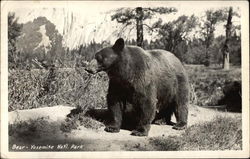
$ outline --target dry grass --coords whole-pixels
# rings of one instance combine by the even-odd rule
[[[90,108],[101,108],[106,107],[106,95],[108,84],[108,78],[105,73],[101,73],[94,75],[90,75],[85,72],[83,68],[71,69],[72,68],[64,69],[55,69],[43,70],[9,70],[9,112],[18,109],[28,109],[46,106],[52,106],[61,104],[64,105],[79,107],[83,110]],[[195,65],[187,65],[186,67],[188,72],[191,85],[192,94],[191,97],[192,104],[203,106],[212,105],[218,105],[218,101],[223,97],[223,93],[222,89],[226,81],[241,81],[241,72],[240,68],[233,68],[229,71],[213,68],[207,68],[203,66]]]
[[[42,117],[35,120],[31,119],[26,121],[19,121],[9,125],[9,129],[10,143],[12,138],[17,139],[23,140],[28,142],[32,142],[34,140],[42,138],[49,135],[54,134],[57,132],[58,132],[58,128],[54,126],[50,126],[54,124],[50,122],[49,122],[47,118]]]
[[[108,82],[108,78],[104,73],[91,76],[87,73],[81,68],[76,69],[68,69],[46,70],[33,70],[29,71],[25,70],[13,70],[9,71],[9,111],[20,109],[29,109],[46,106],[52,106],[61,104],[73,106],[78,107],[85,109],[88,107],[94,107],[101,108],[106,106],[106,94]]]
[[[226,82],[233,81],[239,81],[241,84],[241,69],[239,68],[233,67],[229,70],[224,70],[217,68],[208,68],[202,65],[187,65],[185,66],[189,75],[189,79],[191,84],[191,88],[192,92],[191,97],[192,104],[198,105],[201,106],[207,106],[218,105],[219,100],[220,100],[224,97],[223,90],[223,86],[224,88]]]
[[[90,146],[92,142],[79,139],[66,138],[68,133],[61,131],[60,123],[56,122],[51,122],[49,119],[45,118],[39,118],[37,119],[32,119],[25,121],[20,121],[9,125],[9,150],[12,151],[88,151],[89,144]],[[73,145],[77,145],[75,146],[81,145],[81,149],[72,149],[71,146]],[[58,148],[61,144],[61,146],[66,145],[70,147],[65,149]],[[23,148],[22,150],[15,148],[15,144],[16,145],[20,146],[21,144]],[[31,148],[35,145],[37,147],[46,147],[41,149],[37,148]],[[52,149],[45,148],[49,145],[51,146],[49,147],[55,147]],[[91,121],[96,122],[91,119],[86,123],[91,124],[93,123],[88,123]],[[85,121],[88,120],[86,117]]]
[[[75,115],[71,117],[67,117],[66,120],[62,123],[60,127],[61,131],[66,132],[70,132],[75,129],[80,128],[78,127],[82,126],[89,129],[96,130],[100,130],[100,128],[104,127],[104,124],[90,117],[84,116],[84,113],[78,113],[80,114],[75,114]]]
[[[197,125],[194,125],[190,127],[180,136],[156,137],[150,139],[150,143],[154,148],[155,150],[164,151],[183,151],[190,150],[194,151],[201,150],[242,150],[242,129],[241,118],[221,117],[217,117],[212,121]]]

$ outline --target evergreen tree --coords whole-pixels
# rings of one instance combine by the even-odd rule
[[[177,12],[177,9],[172,7],[163,7],[147,8],[137,7],[132,9],[130,8],[121,8],[116,10],[115,13],[111,17],[112,20],[116,20],[119,23],[123,24],[125,28],[130,25],[136,25],[137,37],[137,46],[143,47],[143,40],[144,42],[143,35],[143,26],[147,26],[148,28],[152,30],[153,28],[144,23],[143,22],[148,19],[152,19],[155,14],[169,14],[175,12]]]

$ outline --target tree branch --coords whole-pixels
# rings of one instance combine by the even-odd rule
[[[143,24],[143,26],[145,26],[153,32],[154,30],[155,29],[146,24]]]

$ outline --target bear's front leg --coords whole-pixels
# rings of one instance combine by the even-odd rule
[[[115,133],[120,131],[120,129],[122,121],[122,103],[120,102],[118,102],[118,100],[107,98],[108,105],[108,109],[110,116],[110,120],[106,126],[105,131]]]
[[[131,135],[138,136],[147,136],[150,129],[150,125],[152,122],[155,116],[155,114],[156,104],[152,98],[144,96],[145,97],[142,97],[138,98],[137,103],[135,107],[138,110],[136,110],[138,113],[138,124],[135,130],[132,131]]]

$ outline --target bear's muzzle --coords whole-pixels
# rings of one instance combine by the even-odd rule
[[[102,69],[99,65],[96,59],[93,59],[86,67],[85,69],[88,73],[95,74],[101,71],[102,71]]]

